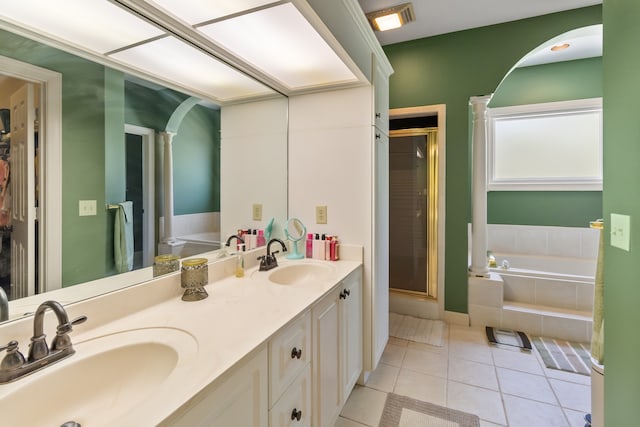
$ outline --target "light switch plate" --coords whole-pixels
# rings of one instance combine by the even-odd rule
[[[97,201],[95,200],[79,200],[79,216],[95,216],[97,213]]]
[[[610,230],[610,238],[611,246],[617,247],[626,251],[630,251],[630,217],[631,216],[611,213]]]
[[[262,204],[256,203],[254,203],[252,207],[252,217],[254,221],[261,221],[262,219]]]
[[[328,206],[325,205],[321,206],[316,206],[316,223],[319,224],[327,224],[327,207]]]

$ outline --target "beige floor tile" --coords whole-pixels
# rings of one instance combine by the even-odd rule
[[[404,339],[401,339],[396,337],[390,336],[388,340],[388,344],[393,344],[398,346],[405,347],[408,345],[409,341]]]
[[[479,344],[488,344],[486,333],[484,328],[474,328],[457,325],[449,325],[449,337],[450,341],[463,342],[471,342]]]
[[[448,343],[446,343],[442,346],[437,346],[416,342],[411,342],[411,340],[408,344],[408,348],[422,351],[426,351],[439,354],[446,356],[448,355],[449,348],[448,347]]]
[[[590,386],[563,381],[554,379],[550,379],[549,381],[558,398],[560,405],[564,408],[580,411],[584,411],[586,413],[591,411],[591,390]]]
[[[496,424],[492,423],[488,421],[480,419],[480,427],[505,427],[504,425]]]
[[[569,409],[564,408],[563,410],[565,413],[571,427],[584,427],[586,423],[585,422],[584,417],[587,412],[581,411],[576,411]]]
[[[499,391],[498,383],[494,366],[468,360],[455,358],[449,359],[448,379],[462,383]]]
[[[383,411],[387,393],[371,389],[366,387],[356,386],[350,395],[340,415],[342,417],[372,427],[377,427]]]
[[[446,399],[446,379],[428,375],[406,369],[401,369],[394,389],[394,393],[405,396],[439,405],[445,405]]]
[[[407,348],[406,345],[397,345],[392,343],[388,343],[382,355],[381,359],[381,363],[398,367],[402,365]]]
[[[399,367],[380,363],[376,369],[376,370],[371,373],[366,384],[365,385],[370,388],[389,393],[393,391],[400,369]]]
[[[447,374],[448,360],[448,356],[428,351],[422,351],[409,347],[406,351],[402,367],[411,370],[434,376],[446,378]]]
[[[497,368],[497,373],[500,386],[500,390],[504,393],[555,405],[559,404],[553,391],[546,377],[503,368]]]
[[[554,427],[568,427],[569,425],[561,408],[557,406],[508,395],[504,395],[503,398],[509,427],[531,427],[535,426]]]
[[[451,341],[449,345],[449,358],[457,358],[469,360],[487,364],[493,365],[493,359],[490,347],[485,343],[477,343],[466,341],[461,342],[457,341]]]
[[[536,356],[531,352],[524,352],[516,349],[514,350],[510,350],[502,348],[493,348],[491,349],[495,366],[499,367],[503,367],[511,369],[530,373],[538,375],[544,375],[544,372]]]
[[[364,427],[365,425],[339,416],[334,427]]]
[[[449,381],[447,385],[447,407],[478,415],[480,418],[495,423],[505,425],[506,420],[500,393],[498,392],[452,381]]]

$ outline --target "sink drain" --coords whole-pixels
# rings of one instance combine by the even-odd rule
[[[74,421],[67,421],[60,426],[63,427],[81,427],[81,424],[78,423]]]

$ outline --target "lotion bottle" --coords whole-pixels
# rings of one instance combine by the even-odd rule
[[[244,277],[244,245],[240,243],[239,248],[236,256],[236,260],[235,275],[236,277],[240,278]]]
[[[306,258],[313,258],[313,236],[312,232],[307,234],[306,247]]]

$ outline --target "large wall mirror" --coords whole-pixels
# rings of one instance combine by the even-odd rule
[[[264,228],[271,218],[275,219],[276,233],[286,217],[287,98],[266,86],[259,97],[226,103],[216,103],[177,87],[137,76],[2,29],[0,35],[0,107],[2,114],[0,165],[2,250],[0,254],[0,283],[16,308],[21,306],[17,299],[52,289],[81,286],[108,277],[123,285],[138,283],[152,278],[151,265],[164,238],[166,149],[162,134],[178,110],[180,118],[171,141],[173,184],[173,235],[183,243],[179,254],[184,257],[214,250],[237,228]],[[132,201],[134,266],[123,273],[117,271],[114,250],[114,222],[118,203]],[[15,107],[23,104],[35,114],[33,127],[21,132],[12,129],[23,121]],[[16,201],[25,201],[31,225],[23,236],[17,217]],[[50,103],[52,84],[47,80],[48,72],[59,77],[59,109]],[[19,238],[29,242],[21,246],[31,252],[24,263],[17,262],[15,249]],[[28,288],[17,290],[18,276],[32,275]],[[261,204],[262,218],[256,219],[251,216],[253,204]],[[11,317],[24,314],[19,308]]]

